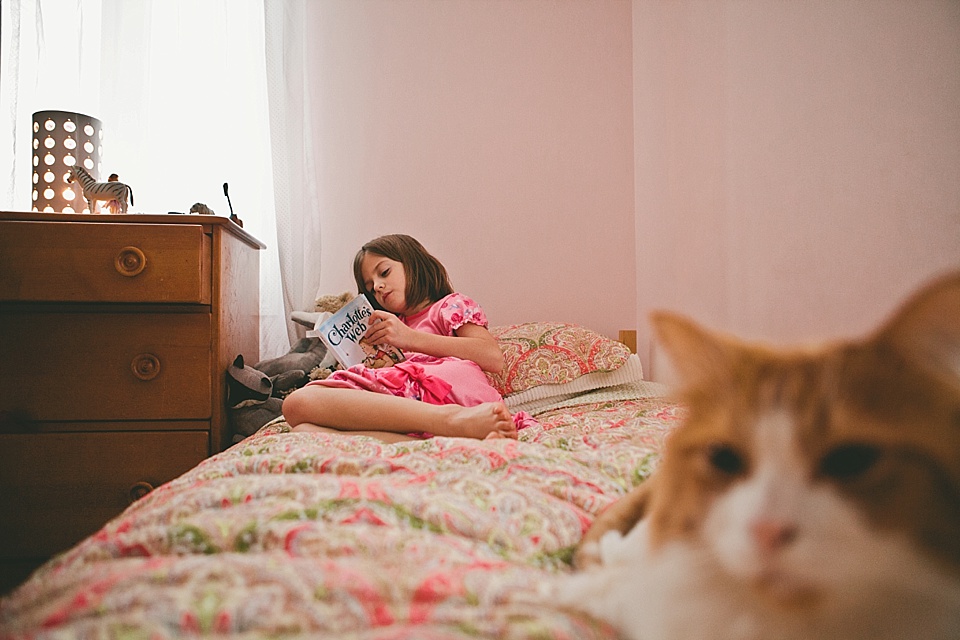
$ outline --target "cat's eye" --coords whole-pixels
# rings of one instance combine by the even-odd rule
[[[746,462],[742,455],[732,447],[728,445],[717,444],[710,447],[708,451],[708,461],[713,468],[727,475],[738,475],[744,472],[746,468]]]
[[[876,447],[860,444],[846,444],[833,449],[822,458],[819,465],[819,470],[821,475],[838,480],[853,480],[870,470],[876,463],[880,456],[880,451]]]

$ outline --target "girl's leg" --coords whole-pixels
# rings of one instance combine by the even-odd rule
[[[348,432],[366,431],[379,431],[400,434],[425,431],[439,436],[482,438],[493,437],[517,438],[516,428],[511,415],[502,402],[488,403],[467,407],[453,404],[435,405],[395,396],[353,389],[336,388],[319,385],[309,385],[293,392],[283,402],[283,413],[286,420],[294,428],[303,423]]]
[[[412,441],[418,439],[404,434],[394,433],[383,431],[365,431],[359,430],[346,432],[341,430],[324,427],[305,422],[292,427],[292,431],[303,432],[317,432],[339,434],[349,433],[351,435],[363,435],[372,437],[380,440],[388,444],[407,441]]]

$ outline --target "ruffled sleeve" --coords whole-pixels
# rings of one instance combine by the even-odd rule
[[[472,299],[462,294],[454,293],[441,300],[439,311],[440,320],[445,326],[448,335],[465,324],[471,323],[484,327],[488,327],[488,320],[482,308]]]

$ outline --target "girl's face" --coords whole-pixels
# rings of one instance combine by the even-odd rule
[[[409,315],[405,300],[406,282],[405,270],[402,263],[373,253],[368,252],[362,257],[360,267],[365,290],[372,292],[379,305],[390,312],[401,315]]]

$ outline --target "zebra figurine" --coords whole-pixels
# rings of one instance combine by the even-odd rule
[[[67,173],[66,180],[69,184],[76,180],[80,183],[83,195],[87,203],[90,213],[94,213],[94,201],[104,201],[108,203],[115,200],[119,205],[120,213],[126,213],[128,208],[128,194],[130,204],[134,204],[132,189],[126,184],[118,182],[96,182],[90,174],[80,166],[74,165]]]

